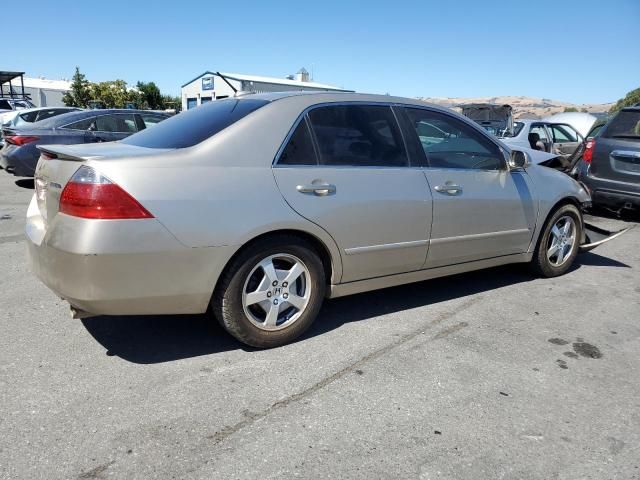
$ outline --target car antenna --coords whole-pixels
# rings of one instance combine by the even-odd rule
[[[226,77],[219,72],[216,72],[216,75],[223,79],[228,86],[233,90],[234,94],[234,96],[238,94],[238,90],[228,81]]]

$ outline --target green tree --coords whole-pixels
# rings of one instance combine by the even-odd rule
[[[86,108],[88,102],[91,98],[90,87],[90,82],[86,79],[85,75],[80,73],[79,68],[77,66],[73,76],[70,90],[64,94],[62,101],[67,106],[72,106]]]
[[[178,111],[180,110],[182,105],[180,96],[162,95],[162,109],[171,109],[169,108],[175,109]]]
[[[609,114],[614,113],[625,107],[635,105],[636,103],[640,103],[640,87],[627,93],[625,97],[621,99],[610,109]]]
[[[125,81],[121,80],[115,80],[113,81],[107,81],[90,84],[91,100],[96,100],[101,101],[106,108],[124,108],[127,101],[130,101],[130,94]]]
[[[143,100],[146,104],[146,107],[152,109],[161,109],[163,106],[163,99],[160,90],[154,82],[144,82],[138,81],[136,87],[141,94]]]
[[[578,109],[574,107],[565,107],[564,111],[565,113],[572,112],[578,112]]]

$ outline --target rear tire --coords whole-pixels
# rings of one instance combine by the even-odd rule
[[[570,269],[578,253],[582,235],[582,216],[577,207],[570,203],[559,208],[549,217],[539,238],[531,264],[534,271],[539,275],[545,277],[554,277],[562,275]]]
[[[322,304],[326,288],[324,271],[321,259],[312,246],[295,236],[280,235],[261,240],[240,253],[226,269],[212,298],[213,313],[225,329],[238,340],[250,346],[261,348],[271,348],[289,343],[304,333],[315,320]]]

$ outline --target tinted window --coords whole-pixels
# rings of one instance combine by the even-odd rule
[[[614,117],[606,127],[604,133],[604,137],[609,138],[621,137],[626,138],[640,138],[640,111],[621,111]]]
[[[422,109],[406,108],[409,118],[417,134],[427,157],[430,167],[441,168],[456,168],[494,170],[504,168],[504,158],[498,146],[464,122],[446,114]]]
[[[106,115],[98,116],[96,120],[96,131],[109,132],[132,133],[137,131],[134,114],[115,114],[113,115]]]
[[[5,110],[12,110],[12,108],[10,104],[7,100],[4,100],[0,99],[0,109]]]
[[[95,117],[89,117],[82,120],[63,126],[62,128],[73,130],[88,130],[90,126],[91,126],[95,119]]]
[[[228,99],[212,102],[200,107],[180,113],[160,123],[153,128],[143,130],[125,139],[123,143],[151,148],[183,148],[195,145],[216,134],[269,102],[263,100],[246,98],[244,99]]]
[[[145,127],[146,128],[150,128],[148,127],[154,126],[164,120],[165,120],[166,117],[150,114],[140,114],[140,116],[142,120]]]
[[[278,165],[317,165],[317,160],[312,140],[306,119],[303,119],[299,124],[290,139],[278,160]]]
[[[56,116],[62,114],[71,112],[69,111],[71,110],[59,109],[50,109],[52,110],[39,111],[37,117],[37,121],[39,121]]]
[[[19,115],[18,117],[25,122],[35,122],[38,116],[38,112],[36,111],[30,111],[32,112],[27,112]]]
[[[319,164],[324,165],[367,166],[384,166],[399,167],[409,165],[403,142],[391,108],[386,106],[347,105],[349,106],[330,106],[313,109],[309,114],[312,128],[316,138],[319,152]]]

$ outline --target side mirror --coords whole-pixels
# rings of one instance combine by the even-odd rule
[[[509,162],[509,169],[523,169],[529,166],[531,163],[530,155],[526,152],[518,150],[512,150],[510,154]]]

